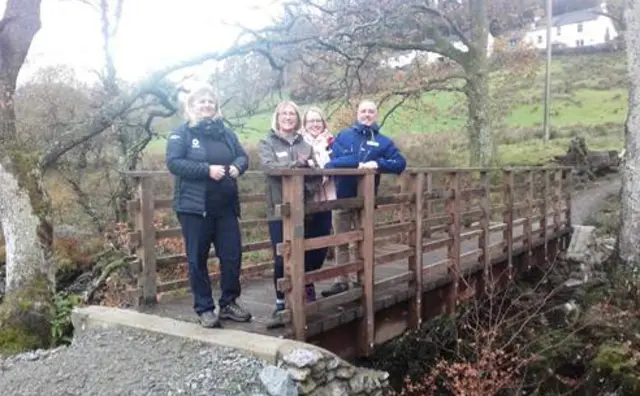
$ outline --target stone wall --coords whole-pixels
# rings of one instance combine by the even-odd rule
[[[301,347],[292,345],[291,348],[283,348],[279,351],[276,365],[269,365],[262,370],[260,378],[270,396],[285,396],[306,395],[319,396],[323,395],[332,396],[352,395],[365,396],[380,396],[390,394],[389,373],[356,367],[325,350],[311,347]]]

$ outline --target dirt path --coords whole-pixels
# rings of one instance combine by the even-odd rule
[[[611,177],[597,181],[582,190],[575,191],[572,195],[572,205],[571,222],[575,225],[580,225],[592,214],[598,211],[606,198],[610,195],[619,193],[621,185],[620,177],[616,175]]]

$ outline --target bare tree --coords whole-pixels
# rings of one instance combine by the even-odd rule
[[[489,8],[499,9],[500,2],[493,3],[489,0],[441,1],[412,0],[408,1],[386,0],[372,2],[361,0],[295,0],[287,4],[287,12],[282,24],[294,26],[286,31],[288,38],[299,37],[301,43],[296,51],[289,51],[283,60],[291,61],[303,70],[314,70],[324,63],[325,77],[329,82],[339,80],[346,99],[356,95],[369,95],[380,90],[374,83],[387,82],[384,98],[395,97],[399,106],[409,98],[418,98],[426,91],[434,89],[456,90],[466,94],[468,115],[467,124],[471,165],[489,165],[494,159],[494,148],[489,118],[489,74],[491,67],[489,55]],[[414,70],[409,83],[389,84],[393,79],[380,74],[381,62],[398,52],[413,52],[419,54],[439,54],[448,61],[449,68],[443,73],[429,73]],[[257,32],[246,29],[248,34],[263,39],[273,38],[273,32],[268,30]],[[324,86],[337,86],[323,82]]]
[[[125,89],[120,86],[120,93],[110,98],[48,144],[41,150],[32,150],[19,145],[16,134],[14,98],[18,74],[24,63],[32,41],[41,26],[40,17],[41,0],[8,0],[4,15],[0,22],[0,183],[0,225],[4,234],[6,246],[6,293],[0,309],[0,332],[7,336],[2,339],[7,342],[20,341],[18,347],[47,347],[51,336],[50,328],[53,312],[53,294],[55,290],[55,281],[51,250],[53,228],[50,218],[50,203],[42,184],[42,171],[50,168],[66,153],[100,135],[146,98],[152,95],[168,74],[180,69],[197,65],[209,60],[218,61],[256,51],[268,57],[269,49],[294,44],[297,40],[277,40],[266,42],[258,39],[238,44],[226,50],[204,54],[160,69],[150,74],[141,82]]]
[[[635,0],[626,0],[624,14],[627,29],[624,36],[626,42],[630,88],[629,95],[629,108],[625,128],[625,155],[621,168],[622,179],[621,200],[621,211],[620,228],[618,242],[618,252],[621,262],[629,267],[637,269],[640,264],[640,4]]]

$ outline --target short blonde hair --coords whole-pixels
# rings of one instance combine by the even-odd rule
[[[292,107],[296,113],[297,120],[295,130],[297,133],[302,127],[302,118],[298,106],[292,101],[286,100],[281,102],[277,105],[272,118],[272,124],[271,126],[274,131],[280,132],[278,120],[278,115],[280,111],[284,108],[288,106]]]
[[[220,107],[220,101],[214,89],[208,84],[204,84],[190,91],[186,99],[185,104],[185,115],[190,125],[193,125],[199,121],[199,118],[194,111],[193,106],[196,100],[201,98],[204,96],[210,96],[214,101],[216,105],[216,113],[214,118],[222,118],[222,113]]]

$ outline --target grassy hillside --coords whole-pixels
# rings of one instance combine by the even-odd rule
[[[507,90],[499,100],[503,103],[508,103],[510,108],[502,115],[498,109],[499,118],[494,129],[501,161],[507,163],[537,163],[565,150],[567,141],[574,136],[585,136],[590,147],[601,149],[617,149],[621,147],[623,139],[622,125],[626,116],[627,102],[626,71],[626,60],[623,53],[555,57],[552,68],[552,96],[551,119],[553,143],[546,147],[541,144],[543,112],[544,65],[542,61],[534,83],[523,88],[518,88],[518,81],[514,81],[514,88]],[[384,131],[395,138],[400,145],[426,144],[432,149],[444,151],[449,163],[465,163],[465,140],[466,104],[463,94],[443,92],[439,93],[425,93],[420,100],[396,110],[384,124]],[[244,143],[251,147],[269,129],[273,108],[269,108],[244,121],[246,127],[237,131]],[[158,153],[164,150],[164,140],[157,140],[150,147],[151,152]],[[182,120],[173,119],[163,122],[162,129],[167,131]],[[383,115],[387,110],[384,106],[380,110]]]

